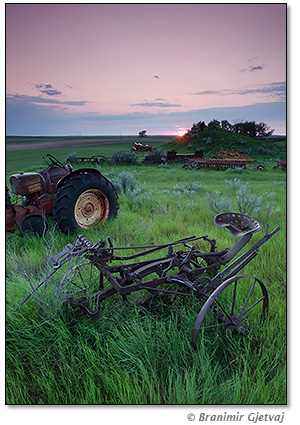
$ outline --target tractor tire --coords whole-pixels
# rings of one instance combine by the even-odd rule
[[[103,224],[106,220],[117,216],[119,206],[118,201],[118,196],[112,184],[104,176],[88,171],[84,171],[70,177],[59,189],[54,200],[54,204],[52,213],[54,218],[63,232],[68,233],[79,228],[84,229],[96,228]]]

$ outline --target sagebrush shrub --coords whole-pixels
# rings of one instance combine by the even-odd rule
[[[257,196],[251,193],[249,189],[249,184],[247,181],[246,184],[240,186],[238,190],[236,192],[236,198],[239,212],[243,214],[249,215],[253,214],[256,218],[258,216],[260,211],[262,207],[263,200],[263,196],[261,195]]]
[[[119,175],[119,176],[113,178],[111,181],[115,188],[118,193],[121,194],[127,193],[133,190],[133,189],[137,187],[138,183],[138,182],[133,176],[130,172],[122,171]]]
[[[220,192],[216,190],[214,194],[207,192],[205,197],[209,208],[210,209],[216,213],[219,214],[219,213],[228,212],[232,211],[232,205],[230,199],[225,197],[221,197],[221,192]]]
[[[239,179],[235,178],[230,180],[225,179],[224,181],[226,186],[227,184],[231,189],[235,191],[241,187],[241,183]]]
[[[70,160],[77,158],[77,153],[75,152],[70,153],[67,157],[67,161]]]
[[[260,219],[264,217],[268,220],[272,214],[274,209],[274,205],[273,201],[275,196],[275,192],[256,195],[251,192],[249,186],[249,181],[242,185],[239,179],[236,178],[231,180],[224,180],[225,184],[233,190],[238,211],[242,214],[249,215]],[[215,193],[206,192],[206,201],[210,209],[217,213],[230,212],[232,211],[232,204],[230,199],[225,197],[221,197],[221,191],[215,191]],[[280,213],[280,208],[277,205],[276,212]]]
[[[148,157],[148,162],[154,164],[165,164],[166,160],[164,152],[160,149],[158,148],[153,151],[149,152]]]
[[[189,190],[196,191],[200,190],[202,187],[201,183],[200,185],[194,182],[191,182],[189,186],[188,187]]]
[[[227,170],[224,171],[227,173],[234,173],[241,174],[244,170],[244,168],[242,167],[236,167],[232,168],[228,168]]]
[[[196,192],[201,189],[202,186],[194,182],[192,182],[187,186],[186,186],[178,184],[175,185],[172,193],[173,193],[174,196],[179,197],[182,195],[186,195],[185,196],[191,197],[195,196]]]
[[[109,159],[112,165],[124,164],[133,165],[137,163],[138,159],[138,154],[134,152],[116,151],[114,151],[112,155]]]

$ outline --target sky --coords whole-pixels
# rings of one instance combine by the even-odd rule
[[[24,4],[6,4],[6,135],[54,136],[65,135],[137,135],[140,130],[147,130],[147,135],[182,134],[196,122],[217,120],[264,122],[274,130],[274,134],[286,135],[286,4],[254,4],[142,4]]]

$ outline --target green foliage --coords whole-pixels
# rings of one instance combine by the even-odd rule
[[[112,165],[118,165],[127,164],[134,165],[136,164],[138,160],[138,156],[137,153],[133,152],[119,151],[114,151],[109,160]]]
[[[257,123],[254,121],[237,122],[231,125],[227,120],[220,122],[216,120],[211,120],[213,121],[209,122],[207,127],[211,129],[218,129],[221,127],[224,129],[237,133],[248,136],[253,137],[268,137],[272,135],[274,131],[263,122]]]
[[[185,303],[174,303],[169,306],[159,304],[153,312],[139,306],[129,308],[117,294],[103,303],[98,320],[92,321],[84,317],[71,323],[56,316],[48,322],[41,316],[36,298],[31,298],[12,315],[12,310],[30,289],[29,278],[33,284],[43,277],[48,267],[47,258],[61,251],[65,245],[74,241],[75,235],[63,235],[50,218],[51,227],[44,238],[22,237],[17,230],[6,240],[6,326],[6,404],[105,404],[226,405],[230,404],[261,405],[282,405],[286,402],[286,174],[280,170],[273,170],[269,166],[262,174],[245,170],[239,175],[233,170],[224,173],[212,170],[183,170],[180,164],[160,168],[156,165],[134,167],[130,164],[112,165],[107,162],[101,165],[101,172],[112,181],[119,178],[120,207],[118,219],[104,223],[100,229],[81,232],[94,243],[110,236],[115,246],[140,245],[170,242],[187,236],[208,234],[209,238],[216,238],[218,251],[232,246],[236,241],[226,229],[219,229],[214,224],[214,214],[205,200],[205,194],[220,192],[217,199],[226,198],[237,208],[237,193],[241,188],[256,199],[262,196],[261,224],[268,222],[271,230],[280,225],[281,230],[261,248],[259,255],[241,271],[256,276],[266,285],[270,298],[270,310],[266,324],[259,327],[246,338],[235,336],[222,340],[206,337],[200,338],[196,353],[190,347],[191,331],[202,304],[191,298]],[[41,154],[34,151],[7,152],[7,173],[24,171],[24,157],[29,168],[39,168]],[[91,155],[100,152],[97,146],[78,151],[78,155]],[[67,151],[62,149],[53,154],[63,161]],[[197,248],[203,251],[208,249],[207,242],[199,241]],[[107,146],[103,153],[109,157],[115,147]],[[262,231],[253,235],[254,240],[262,236]]]
[[[122,171],[119,175],[118,177],[114,177],[111,181],[115,188],[118,193],[118,194],[122,194],[130,192],[138,185],[138,182],[131,173],[124,171]]]
[[[244,184],[241,183],[240,179],[235,178],[231,180],[224,179],[225,185],[229,186],[232,191],[235,198],[235,202],[234,205],[229,197],[221,196],[221,192],[216,190],[214,193],[206,192],[206,201],[210,209],[218,214],[219,213],[237,211],[243,214],[249,215],[259,219],[269,219],[273,213],[274,207],[273,199],[275,198],[275,192],[259,194],[254,194],[250,189],[250,185],[249,181]],[[280,210],[278,205],[275,211],[279,212]]]
[[[206,156],[210,156],[221,150],[234,149],[241,151],[241,149],[245,149],[245,147],[249,147],[254,146],[259,144],[246,136],[243,136],[221,128],[217,129],[212,129],[206,128],[203,132],[199,132],[196,136],[191,137],[187,135],[187,136],[177,141],[180,145],[195,151],[198,150],[203,150],[205,155]],[[242,139],[246,143],[242,146],[240,142]]]
[[[225,179],[224,181],[226,186],[227,185],[234,191],[238,190],[240,188],[242,184],[240,180],[240,179],[235,178],[230,180]]]
[[[75,152],[70,153],[67,157],[67,161],[77,158],[77,153]]]
[[[207,192],[205,198],[209,208],[217,214],[225,212],[229,212],[232,211],[232,205],[231,200],[225,197],[221,197],[221,192],[216,190],[214,191],[216,192],[212,193]]]
[[[236,192],[236,198],[239,212],[243,214],[249,215],[253,215],[255,217],[259,217],[263,202],[263,195],[255,195],[250,192],[249,188],[249,184],[247,181],[246,184],[240,186]]]
[[[284,158],[286,154],[286,149],[274,145],[281,141],[271,137],[273,132],[265,123],[252,121],[239,122],[232,124],[226,120],[220,121],[214,119],[206,125],[204,121],[200,121],[192,126],[182,138],[175,139],[171,145],[171,147],[179,150],[183,148],[193,150],[203,150],[206,157],[208,157],[221,150],[235,149],[243,154],[247,154],[257,159],[263,156],[273,157],[279,155]],[[261,145],[264,140],[264,146]]]
[[[212,130],[216,130],[220,128],[220,123],[219,121],[214,119],[215,120],[210,121],[207,126],[207,128]]]
[[[242,167],[235,167],[233,168],[227,168],[229,169],[225,170],[225,173],[230,174],[234,174],[232,173],[239,174],[240,174],[244,172],[244,168]]]
[[[165,153],[161,150],[163,149],[155,149],[155,150],[148,153],[147,154],[148,158],[148,163],[155,164],[160,164],[164,165],[165,161]]]

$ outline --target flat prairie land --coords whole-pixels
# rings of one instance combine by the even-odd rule
[[[41,313],[41,306],[33,296],[14,313],[12,311],[35,283],[44,277],[50,266],[48,258],[62,251],[67,244],[74,242],[76,235],[62,233],[50,216],[48,230],[43,238],[27,235],[23,238],[17,229],[6,240],[6,404],[25,404],[159,405],[283,405],[287,404],[286,343],[287,324],[286,263],[286,172],[280,169],[273,169],[275,158],[265,161],[265,170],[261,172],[237,169],[222,171],[203,169],[183,169],[181,163],[145,164],[141,161],[145,153],[140,151],[137,163],[113,165],[109,160],[94,166],[113,183],[118,192],[120,209],[117,218],[107,221],[97,229],[79,231],[93,243],[109,238],[119,247],[169,243],[193,235],[207,235],[217,241],[217,250],[231,248],[237,241],[227,229],[215,227],[214,218],[219,208],[231,208],[232,213],[242,209],[261,223],[262,229],[252,235],[253,243],[263,237],[267,223],[270,232],[280,225],[281,230],[261,247],[258,254],[240,273],[255,276],[263,282],[269,294],[269,314],[264,324],[258,323],[248,336],[230,335],[225,339],[217,338],[215,334],[199,334],[197,350],[193,350],[190,343],[193,327],[199,311],[199,300],[192,298],[159,306],[153,311],[126,305],[118,293],[104,301],[98,319],[93,321],[85,316],[70,322],[55,314],[50,320]],[[129,139],[109,138],[87,139],[83,145],[83,139],[60,140],[8,141],[6,159],[7,183],[10,174],[30,171],[37,172],[46,166],[43,159],[49,149],[47,143],[54,144],[50,152],[62,162],[75,150],[79,155],[89,156],[99,154],[109,155],[118,150],[130,152],[134,140],[164,148],[168,138],[137,138]],[[207,250],[207,242],[200,240],[197,249]],[[244,249],[253,245],[251,240]]]
[[[23,150],[42,149],[51,149],[80,147],[97,146],[111,144],[124,144],[136,142],[149,144],[154,143],[162,143],[173,138],[172,136],[148,136],[143,138],[131,136],[117,137],[113,136],[109,137],[101,136],[103,137],[84,137],[80,138],[64,137],[43,138],[21,137],[9,137],[6,141],[6,150],[9,151]]]

